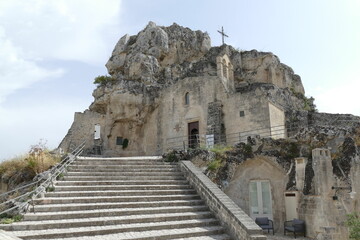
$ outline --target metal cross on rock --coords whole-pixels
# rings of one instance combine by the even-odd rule
[[[225,34],[223,27],[222,28],[220,32],[218,29],[218,31],[222,36],[222,43],[224,46],[224,37],[229,37],[229,36]]]

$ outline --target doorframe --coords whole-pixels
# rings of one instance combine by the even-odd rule
[[[200,121],[198,120],[192,120],[192,121],[187,123],[187,130],[188,144],[188,148],[192,148],[190,147],[192,146],[190,136],[191,138],[191,130],[193,129],[197,129],[198,131],[198,136],[200,133]],[[192,124],[197,124],[197,128],[195,128],[195,127],[191,129],[190,126]]]

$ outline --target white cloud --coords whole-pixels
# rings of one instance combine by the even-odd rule
[[[14,46],[12,42],[6,37],[3,30],[0,25],[0,105],[4,101],[6,97],[14,92],[19,89],[27,87],[36,82],[44,80],[48,78],[61,76],[64,71],[60,69],[54,70],[47,70],[43,68],[39,67],[35,61],[27,60],[24,58],[23,53],[21,49]]]
[[[49,58],[65,60],[75,60],[90,63],[99,63],[103,64],[109,53],[106,51],[109,46],[105,38],[107,33],[118,25],[121,0],[94,0],[90,1],[86,0],[29,0],[25,1],[19,0],[13,0],[0,2],[0,23],[5,29],[6,33],[11,39],[16,46],[22,46],[27,57],[36,58]]]
[[[105,35],[113,28],[117,26],[121,0],[109,0],[105,2],[101,0],[68,0],[12,0],[10,1],[0,1],[0,105],[8,95],[13,94],[16,90],[30,86],[36,82],[45,80],[50,78],[59,77],[63,74],[64,70],[60,69],[50,70],[40,66],[38,62],[49,60],[74,60],[94,64],[99,63],[104,64],[111,50],[107,50],[111,45],[106,42]]]
[[[48,141],[47,146],[51,149],[56,148],[71,125],[73,118],[73,113],[78,109],[83,108],[83,105],[89,103],[78,102],[71,98],[67,98],[59,102],[53,100],[49,102],[45,102],[35,105],[31,102],[26,105],[20,106],[15,109],[11,108],[5,108],[0,106],[0,130],[1,134],[0,143],[0,161],[14,157],[14,156],[26,153],[31,145],[38,143],[40,139],[44,139]]]
[[[338,82],[337,86],[324,89],[320,90],[319,91],[315,98],[315,102],[320,112],[337,113],[351,114],[355,115],[360,116],[360,105],[358,104],[359,96],[360,83],[358,80],[360,75],[360,71],[359,73],[352,76],[346,77],[344,76],[343,80]]]

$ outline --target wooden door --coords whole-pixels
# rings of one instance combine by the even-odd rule
[[[189,148],[193,148],[194,149],[198,147],[199,145],[199,123],[197,120],[196,122],[192,122],[188,123],[188,144]]]

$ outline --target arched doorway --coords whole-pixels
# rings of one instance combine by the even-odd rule
[[[189,148],[193,148],[194,149],[198,147],[199,145],[198,137],[199,133],[199,121],[195,122],[188,123],[188,144]]]

